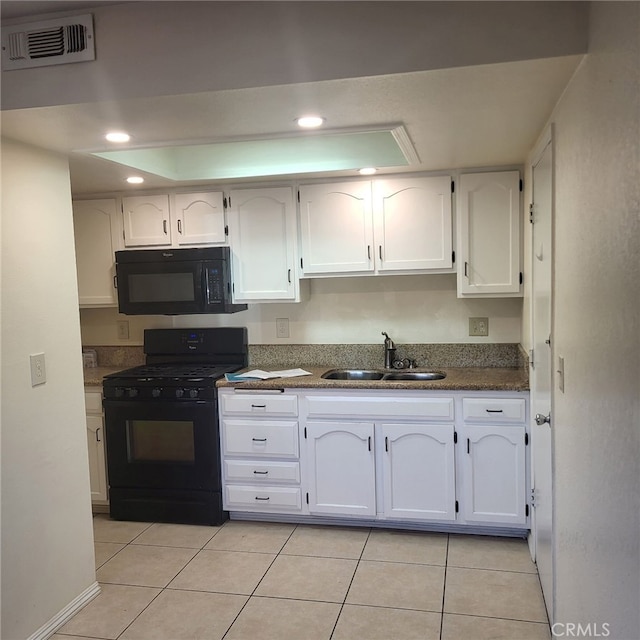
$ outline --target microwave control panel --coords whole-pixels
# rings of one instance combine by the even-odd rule
[[[224,275],[222,267],[211,266],[207,268],[208,304],[223,303],[224,301]]]

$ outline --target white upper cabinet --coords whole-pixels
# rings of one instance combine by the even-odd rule
[[[124,233],[125,247],[166,246],[171,246],[171,241],[169,209],[169,195],[148,195],[146,196],[131,196],[122,198]]]
[[[209,192],[205,193],[181,193],[174,196],[174,205],[172,210],[174,222],[174,230],[175,244],[180,246],[210,244],[225,244],[227,239],[225,232],[225,221],[224,200],[222,192]]]
[[[458,194],[458,297],[474,296],[505,297],[522,295],[521,278],[520,235],[520,179],[518,171],[469,174],[460,175]]]
[[[447,176],[406,179],[395,179],[377,180],[373,182],[373,204],[376,270],[380,272],[450,269],[452,265],[452,224],[451,201],[451,178]]]
[[[234,288],[234,301],[240,302],[299,301],[299,284],[296,260],[297,252],[296,213],[292,189],[288,187],[276,188],[237,190],[230,192],[228,216],[231,246],[233,254],[232,264]]]
[[[302,244],[302,276],[360,273],[402,273],[452,269],[451,177],[437,177],[401,178],[322,185],[304,186],[300,187],[300,221]]]
[[[115,199],[73,201],[73,214],[79,301],[80,307],[117,306],[117,292],[114,281],[115,273],[115,252],[121,248],[121,231],[117,206]]]
[[[301,262],[302,275],[372,272],[374,268],[373,251],[373,230],[371,210],[371,183],[367,181],[330,184],[306,185],[301,186],[299,192],[300,200]]]

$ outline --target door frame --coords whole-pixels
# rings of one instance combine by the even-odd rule
[[[534,169],[549,146],[551,150],[551,250],[550,335],[551,342],[550,357],[550,416],[554,415],[555,396],[554,361],[554,351],[555,283],[555,222],[556,214],[555,145],[554,124],[550,123],[544,130],[530,154],[529,173],[531,187],[529,200],[533,203],[534,175]],[[533,227],[527,224],[531,230],[529,241],[531,278],[529,314],[529,341],[531,348],[535,349],[535,324],[533,282],[533,277],[535,253]],[[552,541],[555,536],[555,488],[554,484],[555,468],[554,445],[554,432],[552,427],[551,432],[551,462],[552,520]],[[551,602],[547,604],[547,610],[551,613],[551,617],[555,615],[555,595],[556,591],[555,558],[555,546],[552,542],[552,587]],[[534,561],[537,556],[535,527],[536,523],[536,511],[533,507],[531,521],[531,531],[529,537],[529,546]],[[536,428],[535,421],[534,401],[535,395],[535,382],[530,386],[530,431]],[[531,472],[531,486],[533,491],[536,485],[534,476],[535,464],[532,457]],[[534,349],[533,355],[534,367],[536,358]],[[533,375],[529,375],[532,382]]]

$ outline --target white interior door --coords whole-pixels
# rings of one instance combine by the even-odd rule
[[[535,506],[532,520],[536,559],[549,619],[553,622],[554,590],[553,521],[553,445],[551,419],[552,395],[552,257],[553,165],[552,145],[550,141],[533,164],[533,173],[532,286],[532,321],[533,367],[531,373],[531,381],[533,484]],[[535,415],[549,417],[549,421],[539,425]]]

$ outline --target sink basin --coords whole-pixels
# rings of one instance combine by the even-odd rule
[[[325,379],[336,380],[381,380],[385,376],[383,372],[372,370],[350,369],[334,369],[324,373],[321,377]]]
[[[409,372],[406,371],[402,372],[398,372],[388,373],[384,375],[383,379],[393,381],[417,381],[440,380],[445,378],[446,374],[438,372]]]
[[[440,380],[445,378],[446,374],[438,372],[395,371],[386,373],[382,371],[356,369],[334,369],[326,372],[320,377],[331,380],[363,380],[414,381],[419,381]]]

